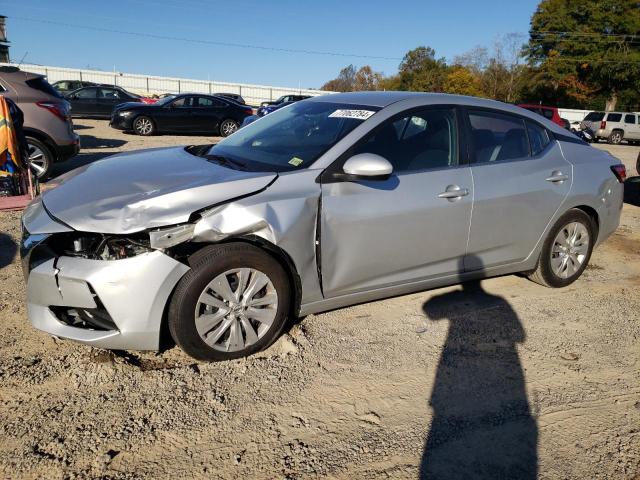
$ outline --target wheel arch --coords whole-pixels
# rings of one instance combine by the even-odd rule
[[[279,263],[285,271],[292,287],[292,307],[291,314],[297,316],[300,310],[300,306],[302,295],[302,282],[294,262],[290,255],[282,248],[263,238],[255,235],[248,234],[240,236],[230,237],[217,242],[189,243],[188,256],[189,258],[207,246],[234,243],[248,243],[261,249],[267,253]],[[167,304],[170,302],[171,295]]]
[[[54,158],[54,161],[58,161],[59,156],[56,148],[56,144],[50,136],[43,132],[39,130],[31,128],[25,128],[23,129],[25,137],[31,137],[36,139],[42,142],[47,147]]]
[[[578,205],[571,208],[571,209],[575,209],[580,210],[587,214],[591,219],[596,230],[594,233],[597,239],[599,231],[600,225],[600,219],[597,210],[590,206],[586,205]],[[570,209],[566,210],[569,211]]]

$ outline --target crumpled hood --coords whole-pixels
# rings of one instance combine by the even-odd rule
[[[276,173],[239,171],[213,163],[189,153],[182,147],[150,149],[115,155],[92,163],[74,170],[58,178],[59,185],[43,193],[42,200],[47,210],[55,217],[76,230],[89,232],[121,234],[185,222],[194,211],[238,197],[258,192],[267,186],[277,177]]]

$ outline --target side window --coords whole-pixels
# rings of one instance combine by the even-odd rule
[[[527,121],[526,124],[530,147],[531,152],[533,156],[537,155],[543,151],[550,142],[549,136],[547,130],[536,124]]]
[[[626,114],[625,117],[625,123],[630,124],[635,124],[636,122],[636,116],[632,114]]]
[[[173,102],[172,106],[174,107],[181,108],[185,108],[192,107],[194,104],[194,97],[181,97]]]
[[[77,98],[87,99],[91,99],[96,98],[97,93],[97,89],[95,88],[85,88],[87,89],[80,90],[77,92],[75,94]]]
[[[101,99],[119,99],[120,97],[120,92],[114,89],[102,88],[98,90],[98,98]]]
[[[471,137],[475,160],[475,163],[481,163],[529,157],[529,148],[523,119],[506,114],[482,111],[475,111],[471,110],[468,115],[471,128]]]
[[[61,81],[63,82],[58,82],[55,84],[56,88],[63,90],[68,90],[76,88],[79,88],[74,86],[73,85],[71,82]]]
[[[355,149],[353,154],[368,153],[374,153],[380,155],[390,161],[394,168],[394,172],[399,172],[451,167],[458,165],[457,136],[455,113],[452,109],[430,109],[413,113],[409,115],[386,122],[367,137]]]
[[[202,108],[223,107],[227,105],[224,102],[219,100],[207,97],[197,97],[195,106]]]
[[[610,122],[620,122],[622,118],[622,114],[620,113],[609,113],[607,117],[607,121]]]

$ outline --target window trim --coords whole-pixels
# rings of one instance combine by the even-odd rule
[[[391,175],[392,177],[400,175],[421,173],[442,170],[451,170],[469,166],[469,162],[466,131],[462,122],[461,112],[462,108],[459,104],[432,104],[408,108],[388,118],[365,133],[320,174],[319,179],[320,183],[324,184],[354,181],[349,179],[340,178],[334,174],[342,173],[342,168],[345,162],[352,156],[355,149],[362,145],[365,139],[379,131],[387,125],[417,112],[422,112],[426,110],[449,110],[453,111],[455,120],[457,143],[457,157],[458,162],[455,166],[445,167],[435,167],[423,169],[405,170],[399,172],[394,170]]]

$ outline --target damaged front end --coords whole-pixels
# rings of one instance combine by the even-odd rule
[[[112,235],[77,232],[52,219],[38,199],[23,216],[23,237],[21,253],[27,286],[27,307],[29,317],[34,327],[56,336],[103,348],[120,349],[155,350],[159,348],[160,325],[164,308],[173,289],[182,276],[189,270],[188,266],[159,250],[152,248],[149,234],[143,232],[127,235]],[[47,230],[55,233],[42,233]]]

